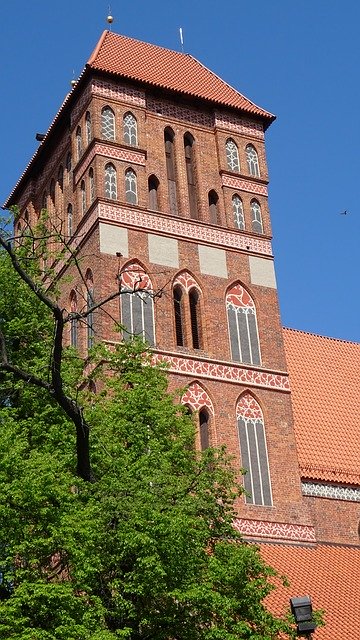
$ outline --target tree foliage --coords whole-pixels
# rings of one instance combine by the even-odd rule
[[[98,392],[90,393],[83,377],[83,366],[75,351],[62,345],[61,380],[63,393],[77,405],[89,427],[93,482],[88,482],[76,472],[77,433],[73,422],[50,386],[33,383],[35,379],[47,380],[54,348],[54,319],[52,307],[45,304],[14,267],[9,251],[0,253],[0,327],[2,335],[2,364],[0,371],[0,639],[37,640],[151,640],[261,640],[292,636],[288,623],[269,614],[262,601],[270,591],[273,572],[262,560],[256,546],[245,543],[232,527],[234,498],[241,492],[225,449],[194,451],[194,423],[174,395],[168,394],[166,371],[153,366],[143,344],[135,341],[109,351],[100,345],[93,350],[90,370]],[[28,377],[18,374],[26,370]]]

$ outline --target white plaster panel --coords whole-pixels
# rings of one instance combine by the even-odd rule
[[[276,289],[277,287],[273,260],[270,260],[259,257],[253,256],[249,256],[250,274],[251,279],[251,283],[257,285]]]
[[[176,239],[150,234],[148,236],[149,262],[161,265],[178,268],[179,266],[178,241]]]
[[[128,232],[126,228],[116,226],[104,223],[99,223],[100,241],[100,252],[115,255],[119,252],[125,257],[129,257],[128,242]]]
[[[226,260],[226,254],[225,250],[206,246],[202,245],[198,245],[199,260],[200,264],[200,269],[201,273],[226,278],[228,277],[227,267]]]

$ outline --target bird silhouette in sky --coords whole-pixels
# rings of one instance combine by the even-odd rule
[[[340,212],[340,215],[348,215],[349,212],[346,210],[342,211],[344,212]]]

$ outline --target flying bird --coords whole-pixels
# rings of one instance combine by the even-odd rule
[[[340,215],[347,215],[349,212],[346,210],[342,211],[344,212],[340,212]]]

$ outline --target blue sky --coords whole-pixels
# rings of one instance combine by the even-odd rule
[[[358,200],[360,137],[359,115],[360,5],[356,0],[282,0],[247,2],[240,0],[192,0],[112,1],[111,10],[115,18],[113,31],[173,49],[180,49],[178,28],[183,27],[186,52],[190,53],[253,101],[277,115],[277,119],[267,132],[267,152],[270,175],[270,202],[274,239],[273,243],[283,325],[343,339],[359,341],[360,325],[359,265],[360,211]],[[78,76],[107,23],[108,3],[100,0],[78,0],[58,2],[19,0],[15,3],[2,2],[0,10],[1,108],[0,202],[4,201],[36,149],[35,132],[45,132],[69,89],[73,71]]]

